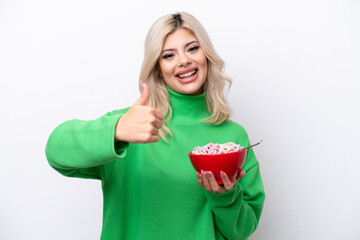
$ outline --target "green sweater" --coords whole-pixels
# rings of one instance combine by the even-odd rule
[[[46,148],[46,156],[51,166],[65,176],[98,179],[102,181],[103,199],[103,224],[101,240],[176,240],[247,239],[257,227],[262,210],[265,196],[257,160],[252,149],[248,150],[245,164],[243,168],[247,175],[237,183],[233,189],[222,194],[216,194],[209,192],[198,184],[196,174],[187,155],[195,146],[202,146],[210,142],[217,143],[225,143],[231,141],[246,147],[250,144],[247,134],[243,127],[230,120],[216,126],[200,121],[210,115],[206,107],[204,94],[193,96],[179,94],[168,89],[173,115],[167,125],[173,134],[173,138],[169,137],[167,143],[161,140],[155,143],[137,144],[122,142],[114,143],[114,132],[117,121],[128,109],[113,111],[97,119],[88,121],[72,120],[65,122],[57,127],[50,136]]]

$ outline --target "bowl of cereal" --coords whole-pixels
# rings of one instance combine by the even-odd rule
[[[192,165],[197,172],[206,171],[211,171],[214,175],[219,185],[220,184],[224,184],[220,176],[220,171],[225,172],[229,178],[231,182],[235,181],[237,176],[244,164],[247,150],[243,147],[234,143],[230,142],[225,144],[211,143],[204,146],[200,146],[196,147],[189,153],[189,157]]]

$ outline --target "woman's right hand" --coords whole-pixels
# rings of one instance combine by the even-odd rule
[[[159,141],[158,131],[162,126],[162,121],[164,118],[164,114],[159,110],[146,105],[147,102],[150,96],[148,85],[144,83],[142,84],[143,92],[140,97],[126,113],[122,116],[121,116],[116,125],[115,132],[115,141],[121,141],[135,143],[151,143]]]

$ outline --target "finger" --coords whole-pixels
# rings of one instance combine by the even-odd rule
[[[159,141],[159,136],[157,135],[155,135],[151,137],[149,143],[154,143]]]
[[[163,120],[165,117],[163,113],[158,109],[154,109],[154,113],[155,117],[159,119],[159,120]]]
[[[242,178],[246,176],[246,172],[243,170],[241,168],[234,182],[233,181],[233,185],[234,185]]]
[[[208,171],[207,174],[208,179],[211,187],[214,192],[219,192],[220,188],[220,187],[215,177],[211,171]]]
[[[203,185],[201,174],[198,172],[196,172],[197,176],[197,180],[200,186],[204,188],[204,183]]]
[[[147,136],[146,140],[142,141],[139,142],[141,143],[154,143],[159,141],[159,136],[157,135],[152,135],[148,137]]]
[[[151,134],[156,136],[157,134],[158,136],[158,129],[154,127],[151,132]]]
[[[162,121],[161,121],[157,119],[153,121],[152,125],[158,129],[160,129],[161,128],[163,124]]]
[[[141,105],[145,106],[147,103],[150,97],[150,92],[147,84],[143,83],[141,84],[143,91],[141,95],[137,101],[136,101],[134,105]]]
[[[231,190],[233,187],[233,185],[225,172],[221,171],[220,174],[222,180],[224,184],[224,188],[227,190]]]
[[[206,172],[202,170],[201,171],[202,181],[206,190],[211,191],[212,189],[208,179],[206,175]]]
[[[237,177],[237,181],[238,180],[246,176],[246,172],[245,171],[241,169]]]

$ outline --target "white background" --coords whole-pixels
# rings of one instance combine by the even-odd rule
[[[360,239],[360,176],[359,172],[360,100],[360,2],[347,0],[320,0],[296,1],[292,0],[210,1],[110,1],[69,0],[57,1],[35,0],[0,0],[0,98],[1,102],[0,147],[0,240],[30,240],[99,239],[102,221],[102,193],[99,181],[68,178],[61,176],[48,165],[44,152],[46,141],[52,130],[63,121],[74,118],[85,119],[97,118],[107,112],[129,106],[139,97],[137,82],[142,61],[144,39],[151,24],[161,16],[178,11],[186,11],[197,17],[207,30],[219,54],[226,63],[226,74],[234,80],[228,99],[234,111],[233,119],[246,127],[252,142],[265,139],[255,150],[260,163],[267,196],[259,227],[251,239],[301,240],[306,239]]]

